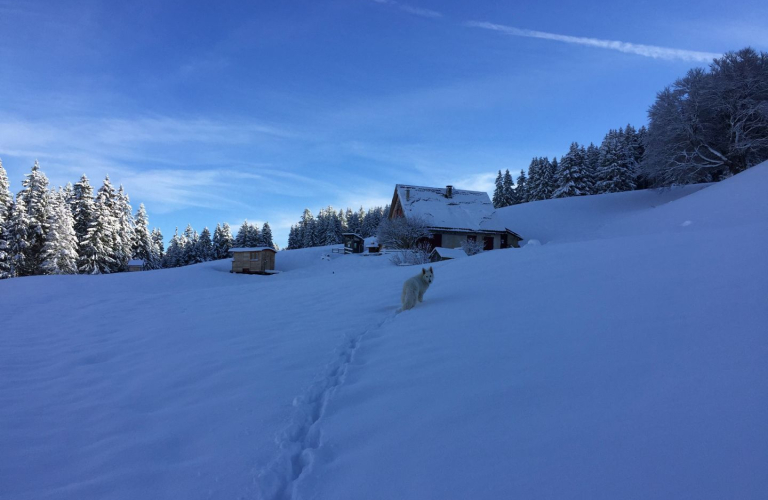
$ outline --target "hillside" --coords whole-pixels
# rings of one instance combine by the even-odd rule
[[[279,252],[276,267],[285,272],[272,277],[230,275],[227,261],[135,274],[20,278],[0,282],[3,329],[0,335],[0,498],[29,499],[100,498],[118,499],[193,498],[559,498],[765,498],[768,494],[768,334],[768,263],[764,257],[768,239],[768,162],[718,184],[537,202],[502,209],[509,228],[542,243],[435,264],[436,280],[420,306],[398,315],[400,286],[418,269],[395,267],[383,257],[333,256],[330,261],[319,259],[327,248]]]

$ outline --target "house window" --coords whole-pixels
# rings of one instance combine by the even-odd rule
[[[507,236],[506,234],[502,234],[501,236],[500,234],[500,248],[505,249],[503,248],[508,248],[508,243]]]
[[[251,252],[250,255],[250,260],[254,261],[258,261],[259,259],[259,252]]]

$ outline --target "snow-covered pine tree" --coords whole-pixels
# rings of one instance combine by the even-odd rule
[[[29,246],[26,251],[24,263],[17,268],[18,276],[25,276],[43,273],[41,256],[42,248],[44,244],[48,226],[47,217],[48,187],[49,182],[44,173],[40,170],[38,161],[35,162],[31,171],[22,182],[23,189],[18,194],[17,198],[21,197],[27,210],[27,218],[29,225],[27,231],[27,235]]]
[[[83,175],[73,188],[73,195],[71,205],[74,221],[74,227],[78,243],[78,257],[83,258],[83,249],[88,233],[88,228],[93,217],[94,201],[93,189],[85,175]],[[79,262],[78,267],[81,267]]]
[[[541,158],[533,158],[528,166],[528,178],[526,181],[526,186],[528,189],[528,201],[538,201],[537,195],[539,191],[539,173],[541,161]]]
[[[253,224],[249,224],[248,230],[246,238],[246,247],[259,247],[261,243],[260,232],[257,225]]]
[[[343,210],[341,208],[337,213],[337,217],[339,221],[340,233],[346,232],[347,230],[347,221],[346,216]]]
[[[232,234],[231,229],[228,223],[224,222],[222,225],[222,234],[219,246],[218,246],[220,258],[224,259],[229,257],[229,250],[234,247],[234,239]]]
[[[74,229],[74,220],[70,209],[62,193],[50,191],[47,206],[48,215],[47,220],[48,229],[41,255],[41,269],[44,274],[52,275],[65,274],[77,274],[77,239]]]
[[[247,218],[240,227],[235,238],[235,247],[240,248],[245,248],[249,246],[247,244],[248,240],[249,225],[247,220]]]
[[[182,266],[202,262],[202,256],[200,256],[198,252],[199,248],[198,244],[199,240],[199,236],[196,230],[193,229],[189,223],[184,232],[182,241],[184,242],[182,254]]]
[[[313,246],[315,240],[314,236],[315,224],[314,216],[309,209],[305,209],[300,222],[301,248],[309,248]]]
[[[636,176],[634,165],[634,158],[629,150],[625,141],[625,136],[620,135],[617,131],[611,129],[604,139],[600,149],[599,191],[602,193],[611,193],[632,190],[635,188]]]
[[[213,260],[214,256],[211,234],[208,228],[205,226],[203,230],[200,234],[197,244],[197,253],[199,257],[203,261],[208,261]]]
[[[290,250],[298,248],[297,235],[296,225],[291,225],[289,232],[287,249]]]
[[[134,233],[131,254],[132,258],[143,260],[145,269],[156,269],[158,266],[158,253],[148,227],[149,221],[143,202],[139,207],[134,219]]]
[[[513,179],[508,169],[507,169],[504,174],[502,183],[503,187],[504,197],[504,201],[503,206],[509,206],[513,205],[517,203],[515,188]]]
[[[115,244],[115,253],[116,267],[115,272],[126,271],[129,260],[132,258],[132,251],[134,240],[134,221],[129,198],[121,185],[116,194],[114,210],[117,227],[117,232]]]
[[[505,206],[504,204],[506,200],[504,193],[503,179],[500,169],[495,180],[495,187],[493,195],[492,201],[494,208],[501,208]]]
[[[99,190],[93,205],[88,231],[84,241],[79,244],[78,271],[85,274],[105,274],[110,273],[118,267],[114,257],[115,253],[113,246],[116,240],[117,223],[114,216],[114,191],[106,178],[104,185]]]
[[[549,181],[548,190],[549,195],[548,199],[554,198],[554,194],[559,187],[558,178],[558,173],[560,168],[557,157],[553,157],[552,161],[549,164],[548,175],[547,177]]]
[[[175,230],[174,235],[169,243],[165,256],[165,263],[164,267],[170,268],[173,267],[179,267],[184,265],[184,255],[185,243],[186,241],[183,235],[178,235],[178,226]]]
[[[13,196],[10,190],[10,184],[5,170],[2,165],[2,161],[0,158],[0,228],[2,228],[10,213],[13,203]]]
[[[74,196],[74,190],[73,186],[71,182],[67,182],[67,183],[64,187],[60,189],[62,197],[65,203],[72,213],[74,218],[73,206]]]
[[[580,151],[584,159],[584,164],[585,180],[590,194],[598,194],[598,189],[597,185],[599,176],[598,172],[600,168],[600,157],[599,148],[592,143],[585,149],[582,147]]]
[[[275,248],[275,245],[273,239],[272,231],[270,226],[268,222],[265,222],[262,227],[261,233],[261,237],[263,242],[263,246],[270,248]]]
[[[0,277],[8,278],[19,276],[19,270],[26,268],[26,260],[29,248],[29,238],[28,233],[29,227],[29,223],[27,211],[23,198],[17,196],[15,202],[12,206],[11,211],[3,227],[2,235],[0,237]]]
[[[524,170],[521,170],[517,180],[515,191],[516,197],[516,201],[518,204],[523,203],[527,203],[529,200],[528,188],[527,183],[527,178]]]
[[[570,147],[569,152],[561,159],[557,177],[558,183],[558,187],[553,196],[555,198],[561,198],[575,196],[579,196],[588,194],[588,186],[584,177],[583,166],[584,160],[578,143],[573,142]]]
[[[154,228],[151,232],[151,238],[153,245],[153,251],[155,256],[155,260],[157,268],[163,267],[163,263],[165,255],[165,251],[164,240],[163,236],[159,228]]]

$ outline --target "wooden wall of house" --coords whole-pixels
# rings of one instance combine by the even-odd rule
[[[232,272],[242,273],[245,268],[252,273],[260,272],[263,270],[275,270],[275,252],[267,251],[262,251],[260,252],[255,252],[258,256],[258,260],[252,260],[250,257],[252,252],[235,252],[233,256],[232,267]],[[262,268],[262,262],[263,261],[264,265]]]

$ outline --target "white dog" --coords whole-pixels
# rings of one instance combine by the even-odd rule
[[[422,268],[421,273],[407,280],[404,284],[401,298],[402,306],[402,310],[407,310],[412,308],[416,305],[416,301],[421,302],[423,301],[423,296],[434,279],[434,274],[431,266],[428,270]]]

